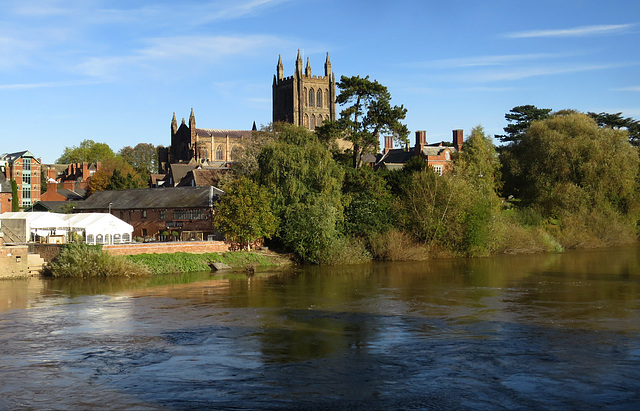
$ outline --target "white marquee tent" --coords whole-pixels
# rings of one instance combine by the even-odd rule
[[[7,212],[0,215],[0,227],[5,238],[5,242],[22,242],[33,241],[39,238],[48,239],[55,236],[67,239],[69,234],[76,233],[82,235],[88,244],[116,244],[130,242],[132,238],[133,226],[108,213],[97,213],[63,214],[44,212]]]

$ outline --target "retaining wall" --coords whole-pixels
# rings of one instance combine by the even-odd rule
[[[111,245],[104,245],[102,249],[113,255],[126,255],[149,254],[155,253],[160,254],[181,252],[197,254],[219,252],[226,252],[230,250],[230,245],[222,241],[190,241],[186,242],[147,243],[135,244]]]

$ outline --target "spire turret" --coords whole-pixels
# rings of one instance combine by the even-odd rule
[[[171,123],[171,127],[172,135],[175,135],[177,131],[177,122],[175,114],[175,112],[174,111]]]
[[[303,65],[302,59],[300,54],[300,50],[298,48],[298,52],[296,62],[296,68],[295,72],[298,77],[302,77],[302,63]]]
[[[329,58],[329,54],[327,51],[327,54],[325,63],[324,67],[325,69],[325,76],[330,76],[332,72],[331,63]]]
[[[277,80],[282,80],[283,78],[283,65],[280,54],[279,56],[277,66]]]
[[[312,76],[312,72],[310,64],[309,57],[307,57],[307,62],[305,70],[305,76],[310,77]]]

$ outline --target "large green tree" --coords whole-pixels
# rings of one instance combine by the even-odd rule
[[[78,146],[66,147],[65,148],[62,155],[56,160],[56,163],[65,164],[84,162],[95,163],[99,161],[104,161],[114,157],[115,155],[112,149],[105,143],[98,143],[92,140],[88,139],[81,142]]]
[[[278,218],[272,213],[272,198],[266,188],[262,187],[245,177],[241,177],[225,186],[225,193],[217,204],[213,222],[214,226],[224,233],[228,241],[247,246],[250,251],[251,244],[262,238],[271,238],[278,226]]]
[[[336,163],[327,147],[320,142],[315,134],[303,128],[287,124],[282,124],[277,135],[277,139],[263,147],[258,157],[259,169],[257,176],[259,183],[265,186],[273,195],[273,211],[281,220],[278,237],[284,246],[294,252],[304,261],[320,262],[338,236],[343,214],[341,196],[341,190],[344,172],[340,166]]]
[[[379,148],[379,138],[385,134],[391,134],[395,140],[404,145],[408,142],[408,128],[400,122],[406,117],[407,110],[402,106],[391,106],[391,96],[387,88],[376,81],[371,81],[368,76],[362,78],[358,76],[348,77],[342,76],[338,84],[340,91],[336,103],[347,106],[341,111],[341,116],[338,123],[342,132],[342,138],[352,143],[352,164],[354,168],[358,168],[362,165],[364,155],[377,152]]]
[[[541,109],[533,105],[514,106],[505,116],[506,120],[511,123],[504,127],[505,135],[496,135],[496,138],[505,143],[517,143],[523,136],[529,126],[533,121],[540,120],[547,118],[550,116],[551,109]]]
[[[621,112],[615,113],[609,113],[603,112],[599,113],[590,112],[586,113],[595,120],[599,127],[609,127],[615,129],[627,129],[629,141],[635,146],[640,146],[640,121],[634,119],[630,117],[623,117]]]
[[[137,171],[137,172],[146,177],[153,173],[158,173],[158,158],[157,149],[153,144],[145,143],[139,143],[134,147],[126,146],[119,150],[118,154]]]

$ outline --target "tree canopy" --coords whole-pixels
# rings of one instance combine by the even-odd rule
[[[634,119],[630,117],[623,117],[621,112],[615,113],[614,114],[603,112],[599,113],[590,112],[586,113],[595,120],[599,127],[609,127],[615,129],[627,129],[629,141],[635,146],[640,146],[640,121]]]
[[[140,175],[148,176],[153,173],[158,173],[158,158],[157,149],[153,144],[145,143],[139,143],[134,147],[126,146],[119,150],[118,155],[120,156],[136,170]]]
[[[87,196],[97,191],[129,189],[134,188],[144,188],[148,186],[145,181],[135,169],[120,156],[116,156],[102,162],[102,166],[89,180],[87,186]]]
[[[343,75],[337,85],[340,90],[336,103],[347,106],[342,110],[338,123],[342,132],[342,137],[353,144],[352,163],[354,168],[359,168],[362,164],[362,159],[365,154],[377,152],[379,145],[379,137],[384,134],[391,134],[395,140],[403,144],[408,142],[408,128],[399,121],[406,117],[407,110],[402,106],[391,106],[391,96],[387,88],[376,81],[371,81],[368,76],[362,78],[358,76],[347,77]]]
[[[83,162],[96,163],[99,161],[104,161],[115,157],[113,150],[105,143],[98,143],[92,140],[88,139],[82,141],[78,146],[66,147],[65,148],[62,155],[56,160],[56,163],[63,164],[67,164]]]
[[[551,109],[540,109],[533,105],[525,105],[512,108],[509,113],[504,116],[510,124],[503,128],[507,135],[496,135],[495,137],[501,141],[507,143],[517,143],[523,136],[529,126],[533,121],[545,119],[549,117]]]
[[[271,206],[272,198],[267,190],[245,177],[241,177],[225,186],[225,193],[217,204],[213,222],[214,226],[223,232],[228,241],[247,246],[250,251],[250,244],[261,238],[271,238],[278,226],[278,219],[272,212]]]

